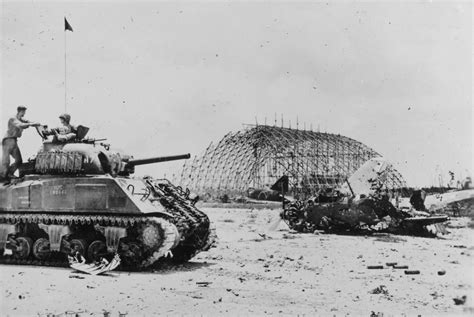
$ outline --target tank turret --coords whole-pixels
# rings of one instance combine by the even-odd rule
[[[189,154],[167,156],[163,156],[141,159],[134,159],[132,156],[117,150],[110,149],[110,145],[102,143],[105,139],[77,139],[67,142],[61,142],[45,140],[42,146],[34,158],[25,163],[20,166],[20,174],[25,175],[32,174],[71,175],[92,174],[90,175],[109,174],[113,176],[128,176],[134,172],[136,166],[164,162],[191,158]]]

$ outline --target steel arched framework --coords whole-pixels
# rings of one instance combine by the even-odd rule
[[[235,132],[231,132],[227,134],[216,144],[211,143],[201,156],[197,156],[185,163],[178,183],[198,193],[243,193],[249,188],[264,188],[273,184],[283,175],[289,176],[290,189],[293,193],[312,194],[323,188],[333,187],[341,184],[365,162],[369,159],[380,156],[377,152],[358,141],[341,135],[263,125],[257,125]],[[389,175],[387,187],[398,188],[405,186],[404,178],[394,169]]]

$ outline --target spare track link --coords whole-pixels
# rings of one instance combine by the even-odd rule
[[[189,199],[186,199],[186,193],[179,187],[177,187],[169,183],[164,183],[162,187],[163,190],[177,201],[179,206],[191,217],[194,218],[197,223],[195,227],[197,228],[203,226],[207,229],[209,228],[209,220],[207,215],[194,206]]]
[[[169,212],[175,215],[177,214],[182,217],[175,219],[176,225],[181,227],[180,222],[186,223],[189,229],[186,235],[190,234],[198,228],[203,226],[207,229],[209,225],[209,220],[207,216],[192,204],[190,200],[186,198],[186,193],[179,188],[168,182],[149,181],[149,185],[153,187],[161,202],[167,210]]]
[[[217,237],[214,229],[210,229],[210,222],[208,216],[197,208],[195,206],[188,197],[189,192],[183,191],[181,187],[177,187],[166,180],[162,180],[149,183],[156,189],[157,194],[161,196],[161,202],[171,213],[179,215],[185,219],[189,229],[184,231],[183,239],[180,244],[175,250],[175,252],[185,252],[181,254],[175,254],[177,262],[181,262],[189,260],[201,251],[207,251],[213,244]],[[181,228],[179,219],[175,219],[175,225]],[[191,223],[188,219],[192,219]]]
[[[25,223],[53,225],[55,224],[60,225],[92,225],[107,226],[126,227],[147,223],[152,221],[156,217],[136,216],[117,216],[95,215],[75,215],[53,214],[37,213],[39,214],[28,214],[2,213],[0,216],[0,223],[11,224]],[[11,257],[5,257],[0,253],[0,264],[34,265],[39,266],[69,267],[66,254],[62,259],[54,259],[53,261],[43,260],[38,260],[33,258],[25,259],[15,259]],[[169,220],[170,224],[172,222],[170,218]]]

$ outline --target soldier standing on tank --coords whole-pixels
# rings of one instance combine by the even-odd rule
[[[19,106],[17,109],[17,115],[9,119],[8,124],[7,132],[2,140],[2,170],[0,176],[8,180],[14,177],[14,173],[22,162],[22,158],[20,150],[17,141],[22,135],[23,130],[28,128],[31,126],[38,126],[41,124],[22,119],[25,115],[27,107],[23,106]],[[15,162],[10,165],[10,155],[14,158]]]

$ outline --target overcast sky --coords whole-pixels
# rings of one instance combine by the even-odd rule
[[[275,113],[295,128],[297,116],[301,125],[351,137],[373,148],[395,164],[410,186],[431,185],[438,172],[443,172],[446,180],[449,169],[464,177],[472,171],[472,87],[472,5],[468,2],[332,2],[172,2],[85,2],[3,1],[1,9],[1,129],[4,134],[6,122],[20,104],[28,105],[27,118],[53,126],[58,124],[57,116],[64,111],[64,57],[65,35],[67,43],[67,104],[74,123],[91,127],[90,136],[105,137],[115,146],[126,150],[138,157],[186,153],[201,154],[211,141],[217,141],[228,132],[242,129],[242,123],[266,122],[273,124]],[[20,140],[24,158],[35,153],[41,141],[31,128]],[[151,173],[160,176],[177,167],[169,162],[149,169]],[[64,32],[63,16],[68,19],[75,32]],[[138,174],[149,173],[142,166]]]

